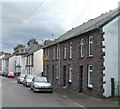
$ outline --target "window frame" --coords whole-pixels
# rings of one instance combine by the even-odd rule
[[[56,59],[59,59],[59,46],[57,44],[56,51],[57,55],[56,53]]]
[[[69,65],[69,69],[67,70],[69,70],[68,75],[68,82],[71,83],[72,83],[72,69],[71,65]]]
[[[84,45],[84,40],[82,39],[80,39],[80,56],[81,58],[84,57],[84,51],[83,53],[84,49],[83,51]]]
[[[92,52],[93,46],[92,48],[93,44],[93,36],[89,36],[89,56],[93,56]],[[91,41],[91,39],[92,39],[92,40]]]
[[[69,51],[69,58],[72,59],[72,42],[70,42]]]
[[[53,49],[53,60],[55,60],[55,46]]]
[[[66,59],[67,57],[67,48],[65,43],[64,49],[63,58]]]
[[[59,74],[59,68],[57,63],[56,66],[56,71],[55,69],[56,77],[57,81],[59,77],[58,78]]]
[[[93,88],[93,81],[92,77],[93,71],[93,65],[88,65],[88,82],[87,80],[88,86],[89,88]],[[92,69],[89,68],[92,67]]]

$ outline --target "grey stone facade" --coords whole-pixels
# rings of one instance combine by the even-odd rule
[[[48,59],[43,61],[43,69],[44,75],[48,77],[48,78],[54,85],[58,85],[62,87],[65,87],[71,90],[84,93],[88,95],[99,97],[103,97],[104,90],[103,88],[103,84],[105,84],[105,81],[103,81],[103,76],[104,78],[105,74],[103,74],[103,70],[105,70],[104,61],[105,52],[101,49],[106,47],[102,45],[104,40],[103,35],[105,34],[102,29],[106,25],[114,19],[120,15],[120,8],[117,9],[113,10],[108,12],[108,13],[100,15],[100,16],[94,19],[89,20],[88,22],[84,23],[81,25],[68,31],[64,34],[56,39],[50,44],[43,47],[44,52],[44,56],[48,56]],[[81,47],[81,43],[82,41],[83,45]],[[66,56],[64,56],[65,52],[66,50]],[[72,50],[72,54],[70,53]],[[83,55],[83,57],[80,56]]]
[[[103,79],[102,81],[103,76],[103,72],[104,68],[103,63],[103,57],[104,53],[102,51],[102,44],[103,36],[102,31],[98,29],[98,30],[93,31],[79,36],[68,40],[52,46],[48,47],[44,49],[44,52],[49,51],[49,58],[48,60],[44,60],[44,73],[45,71],[48,78],[54,85],[58,85],[62,87],[65,87],[78,92],[82,92],[89,95],[95,96],[102,97],[103,93]],[[88,70],[87,66],[90,65],[88,64],[93,65],[93,71],[92,75],[93,83],[93,88],[88,88]],[[89,40],[89,36],[93,36],[93,56],[91,57],[90,58],[88,54]],[[83,52],[83,56],[81,59],[80,54],[80,39],[83,39],[84,43]],[[54,60],[53,58],[53,50],[55,46],[56,50],[55,50],[57,53],[57,46],[59,46],[59,58],[58,60],[56,56]],[[69,77],[68,73],[69,65],[73,66],[72,67],[72,82],[69,82],[68,77]],[[70,42],[72,42],[72,57],[70,60],[69,55],[69,50]],[[66,55],[66,59],[64,59],[64,49],[65,45],[67,50]],[[83,68],[82,72],[83,74],[81,75],[80,69],[81,67]],[[58,78],[56,78],[56,72],[58,72]],[[58,65],[58,71],[56,66],[56,65]],[[82,76],[82,78],[79,77]],[[55,54],[57,54],[56,52]]]

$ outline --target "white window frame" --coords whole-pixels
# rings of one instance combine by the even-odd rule
[[[81,39],[80,42],[80,57],[83,57],[84,53],[83,55],[84,42],[83,41],[85,40]]]
[[[69,80],[68,80],[71,84],[72,80],[72,68],[69,64]]]
[[[47,76],[47,65],[45,65],[45,76]]]
[[[53,49],[53,60],[55,60],[55,46]]]
[[[72,57],[72,42],[70,42],[69,53],[70,58],[69,56],[70,60]]]
[[[89,56],[93,56],[91,52],[92,50],[91,49],[93,48],[91,48],[93,45],[93,36],[90,36],[89,39]]]
[[[49,58],[49,49],[47,49],[47,55]]]
[[[88,65],[88,86],[89,88],[93,88],[93,83],[90,82],[92,81],[93,82],[92,78],[91,77],[93,73],[93,69],[93,65]],[[92,66],[92,69],[89,68],[91,68]]]
[[[67,49],[65,44],[64,51],[64,59],[66,59],[67,55]]]
[[[59,59],[59,47],[57,45],[57,59]]]
[[[58,79],[59,69],[58,64],[56,64],[56,79]]]

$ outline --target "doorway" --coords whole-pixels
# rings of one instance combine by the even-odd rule
[[[52,71],[52,83],[54,83],[54,78],[55,70],[55,66],[53,64]]]
[[[80,66],[79,79],[79,92],[82,92],[83,90],[83,66]]]
[[[63,87],[66,87],[66,66],[63,66]]]

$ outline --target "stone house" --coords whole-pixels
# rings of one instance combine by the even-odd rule
[[[119,27],[119,23],[118,23],[120,12],[119,8],[116,9],[111,11],[107,13],[103,14],[98,17],[94,19],[92,19],[85,23],[68,31],[64,34],[56,39],[51,43],[43,47],[43,68],[44,76],[47,76],[48,79],[51,80],[54,85],[64,87],[77,92],[81,92],[86,94],[89,95],[99,97],[108,97],[112,95],[113,88],[112,90],[111,86],[112,84],[110,79],[114,79],[114,83],[119,81],[118,76],[119,69],[118,64],[118,32],[120,32],[118,28]]]

